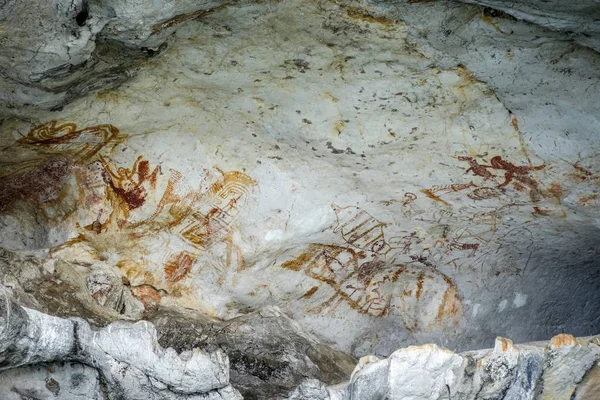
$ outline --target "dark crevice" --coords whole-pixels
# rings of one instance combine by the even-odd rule
[[[85,26],[87,21],[89,17],[89,14],[87,1],[84,0],[82,3],[81,8],[77,14],[75,18],[76,22],[78,26]]]

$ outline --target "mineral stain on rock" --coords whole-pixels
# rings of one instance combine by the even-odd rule
[[[50,377],[48,377],[45,382],[45,386],[54,396],[58,396],[60,392],[61,389],[59,383],[54,379]]]

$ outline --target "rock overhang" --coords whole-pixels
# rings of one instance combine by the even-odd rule
[[[401,21],[382,4],[365,9],[324,2],[306,4],[292,3],[234,5],[208,13],[189,11],[167,27],[179,27],[159,57],[137,63],[136,76],[120,87],[93,93],[54,112],[38,111],[35,121],[11,118],[3,120],[3,247],[13,252],[38,256],[35,269],[16,255],[7,274],[30,293],[32,304],[65,317],[86,314],[99,325],[118,318],[140,319],[163,307],[189,307],[212,318],[229,319],[269,305],[277,305],[319,339],[356,356],[368,354],[388,355],[404,344],[440,343],[454,349],[485,347],[499,334],[523,341],[546,338],[564,330],[583,336],[597,331],[597,145],[594,140],[594,67],[598,62],[597,54],[563,41],[561,35],[506,18],[483,14],[475,7],[455,5],[450,13],[465,20],[479,48],[465,52],[455,45],[442,49],[439,35],[415,13]],[[562,77],[566,83],[551,84],[525,69],[531,60],[557,57],[529,68]],[[543,33],[548,46],[530,47],[522,38]],[[464,26],[455,26],[448,41],[470,37]],[[61,302],[58,287],[72,289],[78,295]],[[413,5],[433,14],[441,12],[438,5]],[[520,83],[533,100],[528,101],[509,79]],[[543,115],[544,107],[561,111],[563,116]],[[572,122],[567,131],[555,123],[563,118]],[[574,93],[585,97],[571,107]],[[589,74],[590,84],[575,81]],[[31,268],[31,275],[14,277]],[[474,54],[484,61],[469,60]]]

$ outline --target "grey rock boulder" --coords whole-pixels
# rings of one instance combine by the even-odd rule
[[[149,319],[156,325],[158,332],[158,339],[162,346],[172,347],[180,351],[198,345],[208,348],[220,348],[228,355],[231,365],[231,384],[242,393],[245,399],[279,399],[306,379],[313,379],[331,384],[336,384],[347,380],[356,362],[354,358],[340,351],[335,350],[317,340],[276,307],[266,307],[260,310],[225,322],[212,321],[205,317],[162,309]]]
[[[528,399],[589,399],[594,387],[598,385],[595,363],[600,359],[600,349],[595,338],[577,338],[564,334],[553,337],[550,342],[538,342],[515,346],[509,339],[497,338],[494,349],[468,352],[457,354],[436,345],[413,346],[398,350],[389,357],[381,360],[373,356],[363,357],[356,367],[349,382],[340,385],[326,386],[317,380],[307,380],[289,393],[289,399],[300,400],[318,399],[327,400],[344,400],[357,399],[364,400],[387,399],[437,400],[448,399],[459,400],[490,399],[523,400]]]
[[[229,363],[226,355],[220,350],[208,353],[196,348],[179,354],[172,349],[164,349],[158,344],[156,331],[153,325],[144,321],[133,324],[126,322],[115,322],[102,329],[93,330],[88,323],[78,318],[66,319],[55,317],[22,307],[15,302],[3,291],[6,301],[0,305],[1,324],[0,335],[0,370],[4,371],[28,365],[57,362],[74,362],[92,367],[99,372],[108,399],[147,399],[151,398],[170,399],[240,399],[239,393],[229,385]]]

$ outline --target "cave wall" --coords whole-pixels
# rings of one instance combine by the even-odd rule
[[[242,398],[232,383],[243,390],[245,399],[339,400],[344,399],[374,400],[379,399],[560,399],[593,400],[596,394],[600,354],[599,337],[576,338],[565,334],[555,336],[550,341],[515,345],[511,340],[497,337],[494,348],[457,354],[436,345],[412,346],[397,350],[385,359],[369,356],[361,358],[348,379],[333,385],[324,382],[340,381],[341,376],[334,377],[334,371],[346,368],[351,361],[319,344],[296,324],[272,306],[227,323],[211,333],[207,328],[208,336],[225,338],[225,349],[180,346],[181,330],[172,335],[172,326],[181,322],[202,325],[201,321],[185,315],[162,314],[156,326],[143,320],[134,324],[118,321],[100,329],[93,329],[81,318],[60,318],[19,306],[3,289],[6,301],[0,305],[4,322],[0,345],[0,393],[6,399],[108,399],[237,400]],[[161,337],[173,346],[168,348],[160,346]],[[284,356],[275,348],[285,343]],[[160,323],[165,317],[171,320],[169,326]],[[304,357],[297,346],[305,346]]]
[[[355,359],[370,354],[390,358],[399,347],[436,343],[455,351],[492,347],[498,335],[520,342],[543,340],[564,333],[587,337],[600,331],[600,276],[598,272],[599,186],[600,61],[595,44],[597,27],[587,6],[568,11],[553,4],[473,5],[451,2],[251,2],[224,5],[218,2],[42,2],[29,6],[8,0],[1,5],[0,106],[0,216],[3,282],[23,306],[62,318],[83,317],[95,330],[115,321],[148,319],[167,329],[177,318],[158,318],[164,310],[189,310],[212,321],[209,326],[277,306],[276,319],[291,318],[303,332],[293,357],[319,347],[299,365],[280,375],[261,375],[267,363],[231,344],[228,355],[242,379],[236,387],[247,397],[258,387],[277,387],[278,394],[299,384],[299,375],[323,381],[298,388],[319,393],[347,378]],[[214,336],[215,340],[182,340],[187,346],[245,343],[250,337]],[[26,12],[40,21],[35,30],[22,22]],[[328,368],[320,353],[335,354]],[[281,338],[296,330],[286,323]],[[551,7],[543,19],[533,11]],[[461,365],[464,356],[447,356]],[[331,376],[321,373],[342,364]],[[527,396],[540,396],[540,385]]]

